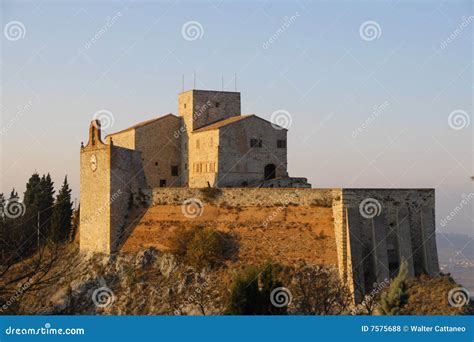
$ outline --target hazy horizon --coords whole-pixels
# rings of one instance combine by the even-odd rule
[[[314,188],[342,187],[435,188],[437,231],[473,235],[474,202],[469,195],[474,192],[473,172],[472,39],[474,20],[471,1],[445,2],[441,1],[411,2],[400,1],[372,2],[230,2],[122,1],[62,3],[44,1],[22,2],[2,1],[1,6],[1,178],[0,191],[8,195],[13,186],[22,194],[27,180],[35,170],[41,174],[50,172],[57,188],[67,173],[74,197],[79,198],[79,150],[81,141],[87,142],[88,127],[96,112],[111,113],[105,133],[111,133],[156,116],[177,112],[177,94],[182,91],[182,75],[185,74],[184,90],[193,88],[193,73],[196,69],[196,88],[221,90],[224,76],[224,90],[234,91],[234,72],[238,75],[237,88],[242,98],[242,114],[253,113],[269,120],[274,112],[285,111],[292,117],[288,135],[288,168],[291,176],[307,178]],[[21,38],[13,36],[7,29],[12,22],[20,22]],[[442,220],[453,213],[452,219],[444,225]]]

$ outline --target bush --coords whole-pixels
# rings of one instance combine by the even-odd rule
[[[185,262],[197,268],[212,267],[221,265],[225,260],[227,256],[226,253],[227,235],[214,229],[210,228],[195,227],[191,229],[178,229],[172,237],[170,241],[171,252],[183,258]]]
[[[352,297],[351,293],[347,285],[340,281],[337,271],[328,267],[322,266],[307,265],[303,263],[295,267],[293,280],[292,284],[294,289],[294,304],[297,310],[298,314],[307,315],[337,315],[342,314],[347,310],[350,305]]]
[[[387,315],[399,315],[401,310],[406,303],[408,299],[406,282],[408,275],[408,265],[406,260],[402,260],[400,266],[398,275],[392,281],[388,291],[382,293],[380,301],[380,310],[382,314]]]
[[[208,188],[204,188],[200,189],[200,191],[202,195],[204,200],[208,202],[212,202],[222,195],[222,190],[218,188],[206,187]]]
[[[226,310],[226,314],[235,315],[279,315],[286,314],[287,310],[287,306],[281,307],[275,307],[271,302],[271,294],[274,289],[278,287],[282,287],[282,283],[278,275],[280,267],[268,262],[265,266],[259,268],[255,267],[250,267],[238,273],[235,277],[231,288]]]

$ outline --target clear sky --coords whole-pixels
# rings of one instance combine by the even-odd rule
[[[79,197],[79,146],[87,137],[88,124],[96,112],[106,110],[113,114],[113,124],[108,125],[107,132],[116,131],[143,120],[171,112],[177,114],[177,95],[182,89],[182,75],[185,74],[185,90],[193,87],[193,69],[197,73],[196,88],[220,90],[223,75],[226,90],[234,90],[234,72],[238,75],[237,89],[242,93],[242,111],[269,119],[274,111],[285,110],[291,115],[288,146],[290,175],[307,177],[314,187],[408,187],[436,189],[438,231],[473,233],[474,199],[468,201],[446,226],[440,226],[441,220],[451,213],[473,189],[473,114],[472,55],[474,18],[471,1],[291,1],[252,2],[248,1],[31,1],[1,1],[1,158],[0,192],[9,192],[13,186],[22,193],[31,172],[51,173],[57,186],[67,173],[75,197]]]

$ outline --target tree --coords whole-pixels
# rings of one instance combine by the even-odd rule
[[[260,293],[258,285],[258,280],[259,270],[255,267],[249,267],[249,268],[237,274],[231,287],[230,296],[227,307],[227,314],[236,315],[248,315],[257,314],[260,312],[258,305],[260,301]]]
[[[51,222],[51,239],[56,242],[62,242],[68,240],[71,234],[72,224],[73,204],[71,201],[71,191],[68,184],[66,175],[63,184],[58,194],[54,207]]]
[[[29,179],[26,185],[26,189],[24,194],[23,201],[26,207],[29,212],[28,208],[36,207],[38,203],[40,196],[41,189],[40,185],[41,179],[38,173],[36,171]]]
[[[303,264],[297,266],[295,270],[295,275],[293,279],[294,287],[294,302],[299,314],[308,315],[336,315],[341,314],[347,309],[351,302],[352,297],[349,288],[340,280],[336,271],[324,266],[317,266]]]
[[[43,175],[40,181],[40,190],[38,204],[38,208],[40,212],[40,223],[41,231],[45,236],[49,235],[51,223],[51,218],[53,210],[54,199],[54,195],[55,191],[54,188],[54,184],[51,179],[49,172],[47,175]]]
[[[3,217],[3,211],[5,203],[5,198],[3,193],[0,193],[0,218]]]
[[[232,285],[226,311],[227,314],[236,315],[279,315],[286,314],[288,306],[278,307],[272,304],[272,291],[277,288],[282,287],[282,283],[278,275],[279,266],[271,263],[268,263],[262,267],[250,267],[237,274]]]
[[[399,271],[397,276],[393,280],[387,292],[382,292],[379,307],[381,312],[386,315],[398,315],[403,307],[408,301],[407,288],[406,282],[408,275],[408,266],[407,261],[403,259],[400,265]]]

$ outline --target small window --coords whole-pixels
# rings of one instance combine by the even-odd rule
[[[277,148],[286,148],[286,140],[277,140]]]
[[[178,166],[171,166],[171,175],[174,176],[178,176]]]
[[[160,179],[160,187],[166,187],[166,180],[164,179]]]
[[[219,102],[216,102],[215,105],[216,108],[219,108],[220,104]]]
[[[154,166],[158,166],[158,162],[153,163],[156,165]]]
[[[250,147],[262,147],[262,140],[260,139],[251,139],[250,142]]]
[[[184,103],[184,107],[186,110],[186,103]]]
[[[185,170],[187,170],[187,163],[185,163],[184,168],[185,166]]]

